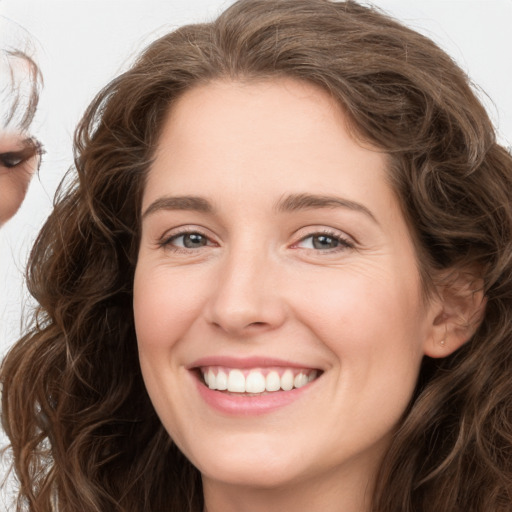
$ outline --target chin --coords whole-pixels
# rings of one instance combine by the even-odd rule
[[[277,450],[265,449],[261,448],[256,451],[236,450],[225,451],[221,453],[217,450],[213,453],[202,453],[198,460],[194,461],[194,465],[198,468],[204,479],[209,479],[229,485],[264,489],[281,487],[300,479],[300,475],[305,466],[303,455],[295,457],[289,452],[285,455]]]
[[[226,485],[237,487],[250,488],[263,490],[264,489],[283,488],[297,480],[301,480],[295,475],[291,474],[287,471],[267,467],[263,464],[256,466],[249,463],[241,467],[237,465],[227,465],[220,467],[199,469],[203,479],[208,479],[214,481],[220,482]]]

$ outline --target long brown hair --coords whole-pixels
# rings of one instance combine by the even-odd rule
[[[14,465],[20,484],[18,510],[50,511],[52,496],[57,496],[59,509],[71,512],[142,511],[201,511],[202,501],[200,475],[177,449],[158,420],[144,388],[139,367],[132,314],[132,284],[138,245],[141,196],[155,146],[169,106],[187,89],[217,79],[252,80],[285,76],[307,81],[327,90],[342,106],[357,137],[382,149],[391,156],[390,178],[417,242],[420,266],[425,282],[445,268],[478,268],[487,300],[486,314],[474,337],[457,352],[441,361],[425,358],[413,399],[380,470],[373,505],[374,512],[482,512],[511,510],[512,504],[512,157],[496,143],[493,127],[462,71],[431,41],[377,11],[351,1],[305,0],[240,0],[212,23],[185,26],[152,43],[129,70],[102,90],[85,113],[75,136],[75,165],[57,194],[54,210],[42,230],[32,252],[28,272],[28,288],[40,305],[30,331],[14,346],[3,363],[3,424],[12,444]]]

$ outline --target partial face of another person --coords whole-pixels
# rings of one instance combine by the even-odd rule
[[[365,478],[375,470],[412,396],[423,354],[434,341],[440,306],[424,300],[413,242],[396,197],[388,181],[388,157],[380,151],[361,145],[350,135],[343,112],[325,92],[311,85],[285,79],[253,83],[215,82],[187,91],[174,105],[165,124],[143,196],[143,226],[134,286],[134,310],[141,365],[147,389],[161,421],[177,445],[201,472],[205,485],[272,487],[335,479],[349,475]]]
[[[34,140],[25,134],[13,131],[0,131],[0,226],[12,217],[18,210],[25,196],[32,175],[36,172],[39,162],[39,146]]]
[[[40,157],[40,145],[28,133],[28,129],[35,112],[37,100],[35,93],[39,84],[39,76],[35,64],[21,53],[0,49],[0,226],[12,217],[18,210],[25,196],[31,178],[38,168]],[[9,30],[10,26],[0,22],[0,29]]]

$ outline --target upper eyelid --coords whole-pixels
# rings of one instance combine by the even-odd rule
[[[166,232],[157,242],[157,246],[163,248],[170,248],[175,240],[190,234],[198,234],[207,238],[207,244],[203,246],[195,248],[186,248],[176,244],[172,250],[175,252],[196,253],[207,247],[219,246],[219,243],[199,229],[176,228]],[[339,240],[340,247],[323,250],[304,248],[307,252],[312,250],[319,253],[328,254],[336,253],[352,249],[356,249],[356,242],[350,237],[341,232],[335,232],[332,230],[323,229],[325,230],[315,230],[301,236],[292,243],[288,247],[295,250],[300,249],[299,244],[311,237],[324,235]]]
[[[295,233],[296,242],[292,242],[295,244],[309,237],[317,235],[323,235],[335,237],[355,245],[359,243],[357,239],[353,236],[339,229],[325,226],[309,226],[298,229]],[[301,233],[304,230],[308,230],[307,232]]]
[[[201,236],[208,240],[208,241],[212,241],[211,237],[208,236],[201,232],[197,231],[188,231],[184,232],[179,232],[175,234],[169,235],[166,240],[173,240],[190,235],[196,234]]]
[[[5,152],[0,154],[0,164],[7,168],[13,168],[18,166],[22,164],[33,157],[35,155],[31,154],[28,155],[24,152]]]
[[[319,252],[329,252],[350,249],[355,249],[357,244],[347,237],[329,234],[330,233],[312,233],[301,238],[297,241],[293,243],[291,247],[298,249],[300,244],[306,240],[313,237],[318,236],[327,236],[339,241],[339,246],[334,248],[326,249]],[[319,251],[318,249],[304,248],[302,249],[308,250]]]
[[[333,235],[329,233],[312,233],[311,235],[307,235],[301,238],[296,242],[295,241],[292,247],[297,247],[306,240],[316,237],[320,236],[324,236],[338,241],[341,247],[350,248],[355,248],[356,244],[351,240],[343,236]],[[337,249],[332,249],[335,250]]]
[[[21,149],[17,149],[8,151],[4,151],[0,153],[0,164],[7,168],[14,168],[22,164],[35,157],[41,158],[45,151],[41,143],[35,139],[28,139],[24,141],[24,145]],[[7,161],[12,159],[19,160],[17,163],[13,164]]]
[[[214,242],[214,238],[205,231],[208,231],[198,226],[187,227],[185,226],[180,226],[175,228],[168,230],[159,237],[157,241],[158,244],[164,244],[170,242],[171,240],[188,234],[197,233],[203,236],[209,240]]]
[[[297,241],[310,236],[322,234],[340,238],[352,240],[356,243],[357,241],[354,236],[348,234],[344,231],[334,228],[323,226],[325,227],[313,225],[314,226],[304,226],[294,231],[292,235],[293,238],[297,238]],[[211,235],[211,230],[210,230],[199,225],[189,225],[186,224],[178,226],[166,230],[159,239],[170,238],[184,234],[193,233],[198,233],[210,238],[219,238]],[[300,233],[302,232],[308,230],[302,234]]]
[[[166,245],[170,245],[172,241],[189,234],[197,233],[204,237],[208,240],[210,248],[213,245],[219,245],[219,241],[205,231],[210,231],[198,226],[188,226],[184,225],[168,230],[156,241],[156,245],[161,247]],[[348,248],[355,248],[358,242],[352,237],[348,235],[344,232],[333,228],[315,228],[311,227],[312,229],[306,233],[297,236],[294,241],[290,244],[291,248],[296,247],[301,242],[311,237],[320,235],[329,236],[339,240],[341,244]],[[308,228],[304,227],[297,231],[296,234]]]

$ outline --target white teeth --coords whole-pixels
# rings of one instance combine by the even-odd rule
[[[264,376],[259,372],[251,371],[247,377],[245,383],[245,389],[247,393],[263,393],[266,389],[266,380]]]
[[[212,369],[209,369],[207,375],[207,383],[211,390],[212,389],[217,389],[216,381],[216,377]]]
[[[294,380],[293,372],[290,370],[286,370],[282,376],[281,379],[281,388],[286,391],[288,391],[292,389],[293,388]]]
[[[215,372],[213,368],[203,371],[203,377],[206,384],[210,389],[223,391],[225,390],[235,393],[247,393],[256,394],[266,392],[273,392],[281,390],[288,391],[294,388],[301,388],[316,378],[318,374],[317,370],[307,371],[303,371],[296,374],[290,369],[285,370],[281,377],[277,370],[272,370],[265,376],[261,370],[250,370],[246,376],[240,369],[233,369],[229,371],[219,368]]]
[[[278,373],[276,371],[272,371],[267,374],[266,381],[266,390],[270,392],[274,391],[278,391],[281,387],[281,380]]]
[[[303,387],[305,385],[309,382],[308,376],[303,373],[300,373],[294,377],[294,387],[297,388]]]
[[[217,389],[218,390],[227,390],[228,388],[228,377],[225,372],[218,372],[216,379]]]
[[[229,376],[227,380],[227,390],[231,392],[236,392],[243,393],[246,391],[245,386],[245,378],[242,371],[234,369],[229,372]]]

